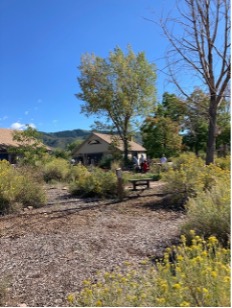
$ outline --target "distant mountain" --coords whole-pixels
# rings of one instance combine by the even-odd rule
[[[50,133],[40,132],[44,144],[50,147],[55,148],[66,149],[67,145],[75,141],[83,141],[90,135],[92,131],[90,130],[74,129],[76,130],[68,130],[57,132]],[[142,141],[141,136],[138,132],[134,137],[134,141],[138,142],[138,143],[142,144]],[[106,132],[101,132],[104,133],[108,133]]]
[[[45,145],[46,145],[53,148],[58,148],[65,149],[67,145],[73,142],[78,140],[83,141],[91,134],[91,131],[78,129],[74,129],[76,130],[69,130],[57,132],[50,133],[40,132],[43,141]]]

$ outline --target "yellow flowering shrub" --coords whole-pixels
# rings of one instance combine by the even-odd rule
[[[203,191],[211,190],[218,182],[230,182],[230,170],[222,168],[218,165],[211,164],[206,166],[204,162],[201,158],[197,158],[194,154],[188,153],[190,154],[183,154],[175,160],[173,162],[173,166],[166,171],[162,176],[162,180],[167,183],[166,188],[166,193],[172,193],[174,198],[177,196],[184,204],[190,198],[194,198]]]
[[[223,157],[217,158],[215,160],[215,164],[218,166],[222,169],[229,170],[231,169],[231,159],[230,155],[225,156],[227,157]]]
[[[164,260],[153,265],[149,261],[143,262],[139,265],[129,265],[117,269],[113,272],[103,272],[98,275],[97,283],[93,283],[89,280],[84,281],[82,291],[68,295],[67,299],[70,306],[131,307],[212,307],[230,307],[230,250],[221,247],[217,239],[212,236],[206,241],[192,232],[193,237],[191,246],[187,246],[185,237],[183,235],[181,245],[169,248],[165,253]],[[174,261],[170,264],[170,254],[175,255]]]
[[[45,193],[40,182],[36,178],[32,173],[26,172],[24,166],[22,170],[22,168],[17,168],[13,167],[10,163],[5,160],[0,161],[0,210],[1,214],[5,214],[29,205],[32,206],[37,207],[41,206],[45,204]]]

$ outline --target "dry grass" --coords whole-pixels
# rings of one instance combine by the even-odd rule
[[[0,255],[1,260],[0,277],[7,277],[10,282],[9,296],[6,306],[18,306],[23,303],[29,306],[67,306],[66,298],[68,293],[73,292],[79,289],[83,280],[91,276],[94,281],[96,272],[102,269],[113,270],[115,266],[122,264],[125,260],[137,262],[148,256],[156,255],[160,256],[165,248],[179,237],[179,227],[184,218],[184,214],[161,205],[161,197],[153,195],[160,190],[156,186],[148,191],[144,191],[142,196],[119,203],[112,201],[99,201],[92,199],[85,200],[69,198],[66,190],[59,188],[48,189],[48,204],[45,208],[29,210],[17,215],[0,218],[0,242],[1,246]]]

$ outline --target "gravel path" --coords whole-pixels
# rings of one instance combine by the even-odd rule
[[[160,192],[158,184],[151,189],[143,192],[140,197],[130,199],[120,203],[113,200],[99,201],[95,199],[88,199],[84,200],[70,197],[64,187],[47,187],[48,205],[39,209],[28,209],[20,214],[0,218],[0,257],[1,261],[0,268],[0,276],[9,282],[8,295],[6,306],[67,306],[66,298],[69,293],[80,289],[82,280],[90,277],[94,278],[97,271],[103,269],[112,270],[116,265],[120,265],[125,261],[138,262],[147,257],[153,255],[160,256],[165,248],[178,238],[180,225],[184,219],[184,214],[179,211],[174,211],[162,204],[162,197],[155,194]]]

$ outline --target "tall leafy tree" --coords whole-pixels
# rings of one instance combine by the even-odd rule
[[[85,54],[81,59],[81,63],[79,67],[80,75],[78,79],[81,91],[76,96],[83,101],[82,110],[87,116],[91,115],[95,115],[101,118],[101,122],[104,118],[108,123],[112,123],[112,127],[119,135],[122,139],[124,144],[124,157],[126,162],[128,155],[128,143],[133,125],[140,117],[144,117],[152,111],[154,107],[156,91],[155,85],[156,77],[156,68],[146,60],[144,52],[140,52],[136,55],[132,50],[130,46],[128,46],[125,54],[118,46],[109,54],[108,58],[101,58],[93,54]]]
[[[165,92],[163,95],[162,103],[160,106],[162,115],[167,116],[165,117],[170,117],[173,121],[178,122],[180,126],[184,126],[183,125],[187,110],[187,107],[185,101],[182,99],[181,99],[174,94],[172,93]],[[159,109],[157,109],[156,114],[159,115]]]
[[[209,98],[208,117],[208,132],[207,143],[206,164],[210,164],[214,161],[215,143],[217,133],[217,116],[219,107],[223,100],[230,80],[230,30],[231,26],[230,15],[230,0],[180,0],[176,2],[180,15],[172,18],[170,14],[168,18],[161,20],[161,26],[167,39],[170,43],[170,47],[167,58],[170,75],[178,88],[184,95],[189,96],[188,91],[183,88],[183,80],[177,79],[185,73],[184,78],[195,82],[199,81],[206,86],[207,92]]]
[[[153,117],[147,117],[143,124],[141,129],[143,142],[148,151],[148,155],[151,157],[161,157],[162,153],[168,156],[175,156],[180,152],[182,144],[182,138],[179,134],[183,127],[183,122],[185,117],[186,111],[186,106],[185,102],[178,98],[175,94],[171,94],[167,92],[164,92],[162,103],[157,104],[155,108],[155,112]]]
[[[147,150],[148,155],[152,158],[156,157],[160,157],[164,154],[169,157],[179,154],[182,144],[182,138],[179,134],[179,130],[180,128],[177,122],[173,121],[170,117],[159,116],[157,117],[148,117],[145,121],[142,127],[142,133],[143,143]]]

